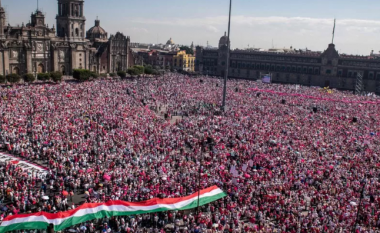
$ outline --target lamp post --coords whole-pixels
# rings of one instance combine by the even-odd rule
[[[197,215],[199,214],[200,210],[200,204],[199,206],[200,196],[201,180],[201,169],[203,157],[204,149],[205,147],[204,146],[205,142],[203,141],[201,145],[201,153],[199,161],[199,165],[198,178],[198,191],[197,208]]]
[[[205,151],[206,153],[206,143],[209,147],[209,149],[211,152],[213,144],[213,139],[209,137],[208,139],[207,137],[207,141],[208,142],[202,141],[201,148],[201,155],[199,163],[198,183],[198,192],[197,209],[197,214],[199,214],[200,210],[200,197],[201,179],[201,171],[202,163],[204,156]]]
[[[97,145],[96,149],[97,149],[96,151],[96,155],[95,160],[96,158],[95,164],[97,164],[98,160],[99,152],[100,154],[99,145],[99,123],[100,113],[97,113],[96,117],[97,115]]]
[[[33,123],[34,107],[34,98],[32,98],[31,105],[29,112],[29,128],[28,126],[29,130],[28,129],[29,136],[29,141],[32,145],[33,137]]]
[[[225,111],[226,99],[226,88],[229,69],[229,64],[230,46],[230,30],[231,16],[232,0],[230,0],[229,13],[228,29],[227,46],[226,67],[224,80],[223,95],[222,111]]]
[[[364,198],[364,194],[367,182],[366,179],[366,177],[363,182],[361,182],[363,187],[362,188],[360,196],[360,199],[357,212],[356,220],[354,225],[353,226],[352,232],[355,233],[355,228],[357,227],[359,219],[360,212],[361,208],[362,200]]]

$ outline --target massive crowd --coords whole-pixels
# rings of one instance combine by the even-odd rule
[[[202,207],[202,211],[178,211],[98,220],[81,224],[68,230],[72,232],[162,232],[169,223],[171,232],[380,232],[380,227],[380,139],[380,110],[377,96],[355,96],[351,93],[337,91],[327,92],[322,88],[291,85],[265,84],[257,82],[228,80],[226,112],[219,111],[222,100],[222,80],[205,77],[187,77],[176,73],[156,78],[140,78],[136,80],[107,80],[79,83],[69,83],[6,87],[0,88],[0,141],[10,153],[46,166],[49,171],[47,177],[40,177],[9,163],[0,164],[0,181],[1,219],[11,214],[42,211],[55,212],[75,208],[79,203],[72,200],[84,194],[83,202],[103,202],[109,200],[141,201],[156,197],[181,197],[216,184],[229,195],[225,198]],[[198,182],[199,167],[201,180],[199,188]]]

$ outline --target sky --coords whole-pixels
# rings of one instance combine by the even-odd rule
[[[335,17],[336,23],[335,38],[334,42],[339,53],[369,55],[372,49],[376,52],[380,51],[380,1],[371,0],[232,0],[231,43],[232,48],[246,48],[251,47],[266,49],[273,48],[306,48],[316,51],[324,51],[332,40],[332,34]],[[190,45],[193,41],[197,45],[206,45],[217,46],[219,39],[228,28],[228,14],[229,0],[89,0],[85,0],[86,29],[92,27],[97,16],[101,21],[100,25],[110,34],[114,34],[118,31],[130,36],[132,42],[147,43],[165,43],[171,37],[176,44]],[[7,10],[9,24],[14,25],[29,22],[31,13],[37,9],[37,0],[1,0],[3,6]],[[46,15],[46,22],[50,27],[54,24],[57,11],[57,0],[39,0],[39,7]]]

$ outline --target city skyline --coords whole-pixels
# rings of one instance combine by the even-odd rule
[[[369,55],[372,49],[376,52],[380,50],[380,17],[376,13],[380,7],[380,3],[364,0],[360,4],[353,1],[345,1],[339,0],[332,2],[325,0],[305,4],[299,0],[290,0],[285,3],[278,0],[272,0],[268,1],[258,0],[248,2],[243,0],[233,0],[231,38],[232,48],[244,48],[251,47],[267,49],[273,46],[277,48],[306,48],[317,51],[323,51],[331,41],[334,18],[337,18],[335,40],[336,48],[340,53]],[[177,44],[187,44],[206,45],[208,40],[210,45],[216,46],[221,35],[227,30],[228,10],[228,0],[222,1],[211,0],[206,2],[197,0],[189,2],[185,1],[174,4],[167,0],[158,1],[144,0],[138,2],[117,0],[109,0],[105,6],[103,1],[97,0],[85,1],[86,30],[94,25],[94,21],[98,15],[102,27],[110,34],[115,34],[118,30],[131,37],[131,42],[150,43],[164,43],[171,37]],[[10,24],[15,25],[29,22],[30,15],[37,7],[37,1],[13,0],[2,0],[2,4],[6,9]],[[46,21],[51,27],[55,22],[55,16],[57,12],[56,1],[46,0],[39,0],[40,9],[46,14]],[[23,5],[21,10],[19,5]]]

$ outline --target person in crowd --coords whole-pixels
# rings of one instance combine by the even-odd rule
[[[186,196],[216,184],[227,193],[227,197],[201,207],[201,211],[168,211],[151,214],[114,217],[86,222],[65,230],[71,232],[193,232],[292,232],[297,233],[316,232],[380,232],[380,226],[380,136],[380,99],[376,96],[356,96],[349,92],[291,85],[267,84],[252,81],[228,80],[226,111],[219,110],[222,100],[222,79],[199,76],[195,78],[178,74],[169,74],[159,77],[147,77],[134,80],[99,80],[91,82],[14,86],[0,89],[0,142],[10,154],[45,167],[48,175],[41,176],[38,172],[25,170],[10,161],[0,163],[0,205],[1,220],[10,215],[43,211],[53,213],[74,209],[82,203],[98,203],[113,200],[137,202],[155,198],[172,198]]]

